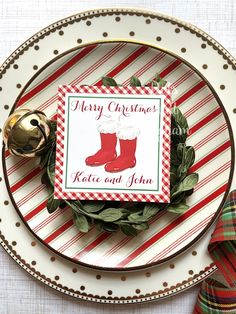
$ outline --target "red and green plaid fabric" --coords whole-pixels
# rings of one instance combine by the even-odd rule
[[[226,285],[214,279],[209,278],[204,281],[198,296],[198,299],[194,309],[194,314],[209,314],[232,313],[236,314],[236,190],[230,193],[225,204],[208,248],[210,254],[218,269],[224,278]]]

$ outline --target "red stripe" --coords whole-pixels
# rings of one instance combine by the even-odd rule
[[[197,131],[202,127],[208,123],[222,113],[222,111],[220,107],[219,107],[203,119],[200,121],[189,130],[190,134],[191,135]]]
[[[119,267],[123,267],[125,266],[139,255],[148,248],[163,237],[166,234],[175,228],[179,225],[185,220],[190,217],[199,210],[217,197],[224,193],[227,187],[227,184],[225,184],[194,206],[189,210],[159,232],[156,234],[133,252],[118,264],[115,266]]]
[[[159,73],[160,77],[164,78],[166,76],[181,64],[181,61],[180,60],[176,60],[172,63],[165,69],[161,72]]]
[[[26,215],[24,216],[24,220],[27,221],[28,221],[36,215],[46,207],[47,200],[37,206],[34,210],[33,210]]]
[[[148,265],[149,264],[158,260],[162,259],[164,259],[162,258],[169,254],[168,253],[172,251],[178,246],[184,242],[184,241],[197,232],[208,224],[214,214],[212,214],[206,218],[188,231],[188,232],[184,234],[180,237],[174,242],[165,249],[148,261]]]
[[[73,259],[80,260],[81,260],[81,258],[87,254],[92,250],[98,245],[112,235],[110,234],[112,233],[102,233],[101,235],[88,245],[80,252],[73,257]]]
[[[12,193],[13,193],[25,184],[27,183],[41,172],[41,168],[39,167],[36,168],[16,183],[15,184],[10,187],[12,188],[10,188]]]
[[[68,70],[68,68],[69,68],[76,64],[80,59],[84,57],[94,49],[97,45],[93,45],[83,49],[82,51],[75,56],[60,68],[57,70],[52,74],[44,81],[27,93],[21,98],[17,104],[17,107],[20,106],[30,99],[42,90],[48,85],[50,84]]]
[[[197,171],[199,168],[208,162],[212,159],[214,158],[228,148],[231,147],[231,143],[229,139],[228,141],[223,144],[206,156],[200,160],[190,168],[190,171],[193,172]]]
[[[45,241],[43,242],[46,242],[48,244],[51,242],[62,233],[69,228],[74,225],[74,223],[72,219],[68,221],[59,228],[49,236],[43,240]]]
[[[133,53],[125,60],[122,62],[116,67],[113,70],[106,74],[106,76],[113,77],[116,75],[127,66],[142,54],[148,49],[148,47],[142,46],[142,47],[138,49]],[[94,85],[99,86],[103,85],[102,84],[102,80],[100,80]]]
[[[187,92],[184,94],[179,98],[175,101],[175,105],[178,106],[185,101],[190,97],[201,89],[205,86],[206,86],[206,83],[203,81],[201,81],[193,87]]]

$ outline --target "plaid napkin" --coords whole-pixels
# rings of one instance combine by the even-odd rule
[[[211,278],[209,278],[203,282],[194,310],[193,314],[209,314],[232,313],[236,314],[236,189],[229,194],[227,199],[209,245],[208,248],[209,252],[221,275],[223,280],[218,280]]]

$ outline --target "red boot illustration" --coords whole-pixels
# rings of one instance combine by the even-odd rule
[[[101,147],[102,148],[95,153],[95,154],[88,157],[85,160],[86,165],[91,166],[98,166],[103,165],[110,161],[114,160],[117,156],[116,149],[117,140],[116,131],[116,123],[113,121],[105,121],[99,126],[98,130],[100,133]]]
[[[137,137],[139,133],[139,132],[136,128],[132,127],[128,127],[126,128],[120,129],[117,133],[117,138],[119,138],[120,148],[120,154],[115,160],[110,162],[105,165],[105,170],[108,172],[118,172],[122,171],[126,169],[135,167],[136,163],[136,157],[135,157],[137,142]]]

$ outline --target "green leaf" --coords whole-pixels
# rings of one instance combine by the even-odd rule
[[[42,176],[41,179],[41,183],[43,184],[48,188],[52,187],[50,180],[49,180],[47,172],[45,171]]]
[[[104,223],[103,226],[103,230],[107,232],[114,232],[118,230],[119,228],[119,226],[113,223],[107,222],[109,223]]]
[[[54,194],[52,193],[49,197],[47,203],[47,209],[50,214],[54,212],[59,206],[61,201],[57,199],[54,199]]]
[[[149,229],[149,226],[147,222],[143,222],[143,223],[138,224],[134,224],[131,226],[137,230],[145,230]]]
[[[194,187],[198,182],[199,177],[197,173],[193,173],[189,175],[181,182],[180,187],[182,192],[183,191],[187,191],[193,189]]]
[[[54,186],[55,176],[55,162],[56,154],[54,149],[52,150],[51,150],[48,161],[47,169],[47,173],[50,181],[53,186]]]
[[[98,231],[103,231],[104,229],[104,225],[105,223],[101,220],[94,220],[94,222],[95,226]]]
[[[180,203],[176,205],[171,205],[167,207],[167,211],[170,212],[179,214],[183,213],[190,208],[189,207],[189,206],[183,203]]]
[[[40,167],[42,168],[46,167],[49,161],[49,157],[51,153],[52,149],[49,149],[41,156],[40,161]]]
[[[53,131],[56,132],[57,128],[57,121],[53,120],[50,120],[50,126]]]
[[[160,82],[161,78],[159,74],[156,74],[155,78],[157,82]]]
[[[132,76],[130,80],[130,85],[133,86],[141,86],[141,82],[140,81],[136,76]]]
[[[180,165],[181,163],[181,161],[178,157],[177,153],[175,149],[171,149],[171,154],[170,156],[171,160],[171,164],[174,165]]]
[[[123,215],[122,211],[120,209],[114,208],[109,208],[107,209],[106,209],[99,213],[99,218],[106,222],[113,222],[119,220]]]
[[[89,230],[89,226],[88,221],[86,217],[87,216],[81,215],[83,214],[79,214],[75,212],[73,214],[73,219],[75,224],[79,231],[83,232],[84,233],[88,232]]]
[[[132,222],[138,223],[141,222],[145,222],[149,219],[148,218],[143,216],[142,213],[142,211],[138,211],[140,212],[133,213],[128,216],[128,220]]]
[[[182,162],[183,158],[185,158],[185,150],[186,146],[185,143],[179,143],[177,146],[177,155],[180,161],[181,160]]]
[[[179,204],[180,202],[184,202],[184,201],[186,197],[186,192],[181,192],[180,194],[175,196],[176,197],[171,197],[171,205],[175,204]]]
[[[175,173],[171,172],[170,173],[170,185],[173,186],[177,183],[177,175]]]
[[[149,219],[158,213],[160,209],[157,205],[158,204],[154,204],[150,203],[148,204],[146,204],[144,208],[143,215],[147,220]]]
[[[86,212],[91,213],[97,212],[101,210],[105,205],[105,202],[101,201],[89,201],[85,203],[83,207]]]
[[[167,83],[168,82],[162,79],[159,81],[159,86],[162,87],[164,87]]]
[[[195,158],[195,151],[193,147],[189,147],[186,151],[185,156],[185,164],[187,169],[188,169],[194,164]]]
[[[173,197],[181,193],[182,192],[187,191],[193,189],[196,184],[197,184],[198,180],[198,175],[197,173],[193,173],[189,175],[181,182],[176,187],[175,185],[171,191],[171,196]]]
[[[118,85],[114,79],[110,77],[106,76],[104,77],[102,77],[102,82],[104,86],[116,86]]]
[[[136,236],[137,234],[137,232],[135,228],[130,225],[126,224],[122,225],[121,224],[120,228],[123,233],[128,236]]]
[[[180,127],[185,134],[187,134],[188,126],[187,120],[186,119],[179,109],[175,106],[174,108],[173,106],[172,113],[173,117],[175,121]]]

